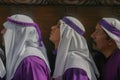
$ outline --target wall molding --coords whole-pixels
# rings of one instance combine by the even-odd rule
[[[16,5],[20,4],[24,4],[27,5],[25,4],[30,5],[75,5],[88,6],[86,5],[95,6],[102,6],[104,5],[107,6],[105,5],[110,6],[120,6],[120,0],[0,0],[0,4],[18,4]]]

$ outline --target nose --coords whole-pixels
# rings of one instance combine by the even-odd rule
[[[52,30],[56,29],[56,26],[52,26],[51,29]]]
[[[7,29],[2,29],[1,32],[1,34],[5,34],[6,30]]]
[[[95,32],[94,31],[91,35],[91,39],[92,37],[94,40],[95,36]]]

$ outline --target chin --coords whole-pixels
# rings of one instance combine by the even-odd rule
[[[49,40],[52,41],[52,37],[50,35]]]
[[[54,41],[50,36],[49,40],[52,42],[54,42]]]
[[[97,50],[97,47],[94,43],[92,47],[94,50]]]

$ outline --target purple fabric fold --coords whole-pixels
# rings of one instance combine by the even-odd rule
[[[82,30],[75,24],[70,20],[67,18],[65,17],[61,20],[63,21],[68,25],[75,30],[78,34],[83,35],[85,32]]]
[[[113,25],[111,25],[106,21],[102,19],[102,20],[99,21],[99,24],[110,32],[119,37],[120,37],[120,30],[116,29]]]
[[[26,26],[31,26],[35,27],[38,33],[39,39],[38,38],[39,46],[42,46],[41,40],[42,42],[41,32],[37,24],[35,23],[22,22],[14,20],[9,17],[8,16],[7,21],[8,21],[12,23],[21,25]]]

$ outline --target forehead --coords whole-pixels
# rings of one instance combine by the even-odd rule
[[[60,25],[60,21],[59,22],[58,20],[57,25]]]
[[[97,24],[96,27],[97,30],[104,31],[102,27],[100,26],[102,25]]]
[[[97,24],[96,27],[96,31],[95,29],[96,34],[104,36],[108,35],[107,34],[104,29],[103,29],[101,25]]]

